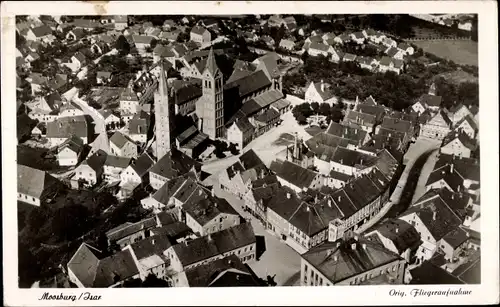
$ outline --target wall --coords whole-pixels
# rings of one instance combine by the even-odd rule
[[[287,221],[278,214],[271,209],[272,208],[267,208],[267,214],[268,228],[269,228],[275,233],[280,236],[283,234],[285,235],[289,235],[289,229],[290,225],[288,221]]]
[[[161,188],[167,181],[168,183],[168,179],[157,174],[150,172],[150,184],[153,189],[157,190]]]
[[[18,200],[32,205],[39,206],[40,206],[40,199],[37,198],[23,193],[18,193],[17,198]]]
[[[76,165],[78,162],[78,154],[68,148],[64,148],[62,151],[58,152],[57,156],[58,164],[62,166],[67,166]]]
[[[83,179],[87,181],[90,185],[97,183],[98,181],[97,175],[95,171],[87,165],[80,165],[75,171],[74,179],[76,180]]]

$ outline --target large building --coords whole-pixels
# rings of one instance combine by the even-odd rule
[[[203,133],[207,134],[212,139],[214,139],[222,137],[224,132],[224,115],[223,86],[223,76],[215,61],[213,49],[210,49],[206,65],[202,75],[202,90],[203,94],[196,104],[196,113],[200,121],[199,125]]]

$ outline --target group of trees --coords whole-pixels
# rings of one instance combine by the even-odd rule
[[[303,125],[307,124],[307,118],[313,115],[319,115],[326,116],[328,122],[332,121],[336,122],[340,122],[343,118],[344,114],[343,111],[345,106],[340,98],[337,104],[331,105],[331,106],[327,103],[323,103],[319,104],[318,102],[307,103],[307,102],[297,105],[292,109],[292,113],[299,124]]]

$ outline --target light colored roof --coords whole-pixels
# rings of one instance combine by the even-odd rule
[[[40,198],[45,190],[54,184],[58,182],[56,178],[53,177],[44,171],[43,171],[23,165],[17,164],[17,180],[18,192],[33,197]]]

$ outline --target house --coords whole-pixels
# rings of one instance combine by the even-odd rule
[[[401,42],[397,47],[398,49],[403,51],[404,53],[409,55],[413,55],[415,50],[414,49],[412,46],[404,42]]]
[[[33,111],[38,111],[44,113],[57,113],[60,109],[63,104],[63,99],[60,94],[56,92],[52,92],[52,93],[46,96],[39,97],[39,98],[35,100],[33,104],[30,106]]]
[[[298,193],[304,190],[313,189],[318,189],[322,187],[324,183],[322,175],[309,169],[307,169],[288,161],[273,161],[270,166],[270,168],[276,175],[279,181],[282,185],[287,186],[292,189]]]
[[[136,93],[129,87],[128,87],[121,93],[120,98],[120,102],[119,109],[121,113],[130,114],[136,114],[139,103],[139,100]]]
[[[110,139],[110,146],[111,154],[124,157],[134,158],[137,156],[138,152],[137,146],[134,141],[127,136],[118,131],[116,131]]]
[[[65,141],[62,144],[58,146],[57,151],[57,160],[59,165],[64,166],[72,166],[78,164],[80,160],[84,147],[83,141],[79,138],[73,135]]]
[[[130,139],[137,143],[141,144],[145,144],[147,141],[148,132],[150,121],[150,115],[145,112],[146,111],[141,110],[141,111],[135,114],[128,122],[128,135]]]
[[[154,161],[147,153],[143,153],[142,155],[137,158],[137,160],[131,162],[131,164],[124,170],[120,174],[120,190],[118,194],[119,198],[124,198],[130,195],[135,188],[140,185],[149,182],[149,175],[148,170],[154,165]]]
[[[132,35],[132,40],[139,52],[142,53],[146,51],[146,49],[151,47],[151,44],[155,38],[153,36],[143,35]]]
[[[384,38],[387,38],[383,34],[372,29],[367,29],[369,30],[363,30],[362,32],[365,37],[372,42],[376,44],[380,44]]]
[[[430,190],[421,197],[406,211],[398,218],[414,226],[416,230],[420,233],[422,243],[416,253],[416,265],[420,264],[426,260],[431,259],[435,253],[441,250],[440,241],[451,232],[454,231],[463,223],[462,218],[459,214],[462,209],[457,207],[461,204],[464,208],[467,204],[467,200],[459,200],[455,195],[450,193],[455,199],[444,197],[442,193],[437,190]]]
[[[208,43],[212,40],[210,32],[206,29],[202,27],[198,26],[194,26],[196,27],[193,27],[190,33],[190,40],[196,43],[201,44]]]
[[[86,63],[86,57],[80,52],[76,52],[71,58],[71,60],[74,66],[74,71],[77,71],[81,69]]]
[[[421,244],[420,235],[412,225],[402,220],[396,219],[391,219],[381,224],[371,231],[365,234],[365,237],[369,240],[375,243],[380,243],[388,250],[399,255],[409,263],[412,255]]]
[[[396,59],[403,60],[405,53],[404,51],[395,47],[388,47],[388,49],[384,52],[390,57]]]
[[[39,122],[31,131],[31,135],[35,137],[45,137],[46,135],[46,123],[42,122]]]
[[[110,82],[112,77],[112,72],[100,71],[98,71],[96,75],[96,78],[97,84],[103,85],[101,84],[106,84]]]
[[[120,180],[120,176],[121,172],[127,168],[131,162],[131,158],[127,157],[123,157],[114,155],[107,155],[104,165],[104,179],[109,182],[118,181]]]
[[[50,44],[55,40],[55,36],[52,34],[52,30],[48,26],[44,25],[39,25],[41,26],[34,27],[29,29],[27,33],[26,38],[28,41],[33,41],[40,42],[48,44]]]
[[[76,28],[74,29],[69,31],[66,35],[66,39],[69,41],[78,41],[85,37],[86,35],[86,33],[84,29],[80,28]]]
[[[365,42],[365,37],[362,32],[355,32],[350,34],[351,40],[361,45],[362,44]]]
[[[463,191],[474,192],[475,187],[479,186],[479,169],[475,162],[469,162],[467,158],[455,158],[455,156],[442,154],[436,164],[436,166],[429,176],[426,185],[426,190],[445,188],[451,191],[459,192]],[[475,193],[471,193],[471,197]]]
[[[378,62],[376,59],[369,57],[359,56],[355,58],[357,59],[356,60],[359,64],[361,68],[366,69],[370,71],[374,71],[377,67],[378,66]]]
[[[411,279],[410,284],[415,285],[440,285],[444,284],[451,285],[455,285],[466,284],[446,270],[437,265],[432,263],[430,260],[426,260],[419,265],[410,270],[408,273]]]
[[[177,26],[176,25],[176,23],[171,19],[166,19],[163,24],[163,29],[168,31],[169,30],[173,27]]]
[[[386,48],[391,47],[397,47],[397,42],[394,40],[390,38],[386,37],[384,38],[383,38],[381,42],[383,46],[388,47]]]
[[[152,216],[134,223],[128,222],[120,225],[106,232],[106,236],[108,241],[108,246],[117,245],[121,249],[125,248],[126,246],[145,239],[151,236],[152,229],[157,227],[157,222],[156,217]]]
[[[116,287],[128,280],[140,278],[140,272],[134,260],[134,257],[129,249],[126,249],[107,257],[103,257],[103,253],[86,243],[82,243],[68,263],[67,267],[69,279],[80,288],[97,288]]]
[[[58,118],[67,117],[83,116],[85,114],[81,108],[81,107],[72,102],[68,102],[68,103],[62,105],[59,109],[59,111]]]
[[[314,56],[323,55],[321,56],[328,57],[330,53],[331,54],[336,53],[333,47],[329,45],[324,44],[320,42],[312,42],[309,46],[308,51],[307,51],[309,55]]]
[[[40,205],[55,194],[62,185],[56,178],[44,171],[18,164],[17,167],[17,200],[29,204],[36,206],[42,206]]]
[[[87,30],[95,30],[95,29],[103,27],[103,25],[98,21],[92,19],[88,19],[78,18],[73,20],[73,25],[75,28],[79,28]]]
[[[459,105],[454,106],[449,110],[448,115],[450,119],[453,123],[453,125],[457,125],[457,123],[462,121],[465,117],[470,116],[474,119],[474,115],[468,107],[460,103]]]
[[[280,99],[271,104],[271,108],[272,108],[279,112],[280,115],[283,115],[290,110],[291,110],[291,102],[285,99]]]
[[[171,268],[176,272],[182,272],[198,266],[206,264],[231,255],[236,255],[244,263],[251,261],[256,259],[256,238],[252,227],[250,223],[245,223],[198,238],[178,244],[174,245],[167,250],[166,255],[171,259]],[[175,276],[174,278],[175,282],[178,282]]]
[[[477,146],[475,140],[470,138],[466,133],[457,131],[451,131],[443,140],[442,147],[441,145],[440,152],[449,155],[454,155],[460,157],[470,158],[472,152],[476,150]]]
[[[39,73],[31,73],[29,77],[26,79],[30,84],[31,88],[31,92],[33,96],[36,96],[36,94],[42,91],[42,87],[48,83],[48,78]]]
[[[461,120],[455,124],[454,131],[460,131],[464,133],[470,137],[468,138],[475,139],[476,139],[478,131],[479,128],[471,115],[467,115]]]
[[[335,97],[333,92],[330,88],[329,84],[325,83],[322,79],[321,82],[317,83],[311,82],[307,89],[305,93],[305,100],[310,103],[315,102],[320,103],[328,103],[331,105],[336,101],[336,97]]]
[[[404,61],[398,59],[394,59],[387,56],[383,56],[379,62],[379,71],[383,73],[390,71],[399,74],[401,73],[404,67]]]
[[[422,124],[420,131],[420,135],[429,138],[439,140],[443,140],[446,136],[451,130],[451,126],[452,122],[444,112],[440,111],[435,115],[428,120],[427,122]]]
[[[181,207],[181,215],[187,226],[198,236],[203,236],[224,230],[240,224],[240,216],[230,204],[224,199],[216,197],[210,194],[203,188],[199,186],[191,193],[191,195]],[[176,193],[181,193],[184,191],[179,191]]]
[[[243,264],[241,260],[235,255],[230,255],[230,256],[191,268],[179,274],[178,280],[180,281],[175,284],[176,287],[256,287],[262,285],[251,268]]]
[[[364,238],[355,237],[346,241],[326,242],[316,247],[301,255],[301,261],[300,282],[301,286],[318,286],[351,285],[390,284],[403,284],[406,266],[406,261],[397,254],[379,245]]]
[[[243,117],[233,122],[233,123],[227,130],[227,138],[230,143],[236,144],[238,149],[243,149],[246,145],[252,141],[256,128],[251,124],[247,117]]]
[[[75,170],[75,174],[72,180],[79,182],[86,186],[92,186],[101,182],[102,177],[104,172],[104,165],[107,158],[107,153],[99,149],[98,151],[81,163]]]
[[[340,138],[349,139],[347,140],[353,141],[352,143],[360,146],[366,143],[369,139],[369,134],[362,129],[354,127],[344,125],[331,121],[325,133],[336,136]]]
[[[343,120],[341,124],[351,127],[359,128],[369,133],[372,133],[378,123],[377,119],[378,119],[376,115],[361,112],[352,110],[348,110],[348,111]]]
[[[439,110],[441,106],[442,98],[441,96],[437,96],[428,94],[423,94],[419,99],[418,101],[421,105],[426,107],[426,109],[428,109],[433,112],[435,112]]]
[[[252,149],[242,154],[236,162],[231,165],[225,170],[220,173],[218,178],[220,187],[223,190],[231,193],[241,198],[249,191],[251,182],[270,174],[268,169],[258,155]]]
[[[472,31],[472,22],[470,21],[460,21],[458,24],[458,29],[460,29],[466,31]]]
[[[157,40],[159,37],[162,31],[159,28],[155,27],[149,27],[145,29],[144,32],[145,35],[150,36]]]
[[[187,173],[194,169],[197,174],[201,169],[201,165],[197,162],[188,156],[177,149],[173,148],[151,167],[149,171],[149,179],[151,187],[155,190],[159,189],[167,182],[177,177]]]
[[[39,59],[40,59],[40,57],[37,53],[33,52],[29,52],[27,56],[25,58],[25,62],[30,63]]]
[[[115,15],[114,18],[114,26],[115,30],[120,31],[121,31],[128,27],[128,16],[126,15]]]
[[[53,121],[47,123],[47,138],[52,146],[58,146],[73,135],[77,136],[82,140],[84,144],[88,143],[92,134],[90,133],[92,129],[88,125],[86,118],[83,116],[75,116],[73,117],[68,117],[58,118]]]
[[[353,54],[347,53],[345,53],[342,58],[342,61],[347,62],[351,62],[356,60],[357,56]]]
[[[281,39],[280,44],[279,42],[279,47],[290,51],[294,50],[294,49],[296,45],[295,41],[291,39]]]
[[[351,35],[344,33],[334,38],[334,41],[335,43],[343,45],[344,44],[351,41]]]

